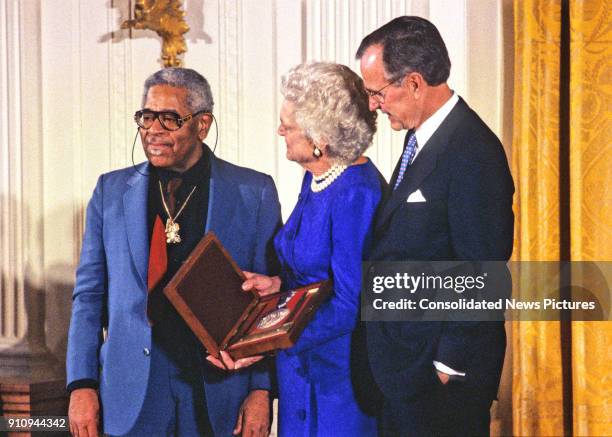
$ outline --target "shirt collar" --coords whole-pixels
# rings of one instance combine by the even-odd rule
[[[414,159],[427,144],[429,140],[440,126],[459,100],[459,97],[454,91],[452,96],[435,112],[418,127],[415,132],[418,146]]]

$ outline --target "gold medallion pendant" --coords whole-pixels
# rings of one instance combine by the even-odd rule
[[[179,233],[180,229],[180,225],[176,221],[183,211],[197,187],[198,186],[194,186],[180,209],[173,218],[170,212],[168,206],[165,199],[162,186],[161,181],[158,181],[161,198],[164,209],[168,217],[165,227],[166,239],[166,244],[174,244],[179,243],[182,241]]]
[[[165,230],[167,239],[166,243],[181,243],[181,238],[179,232],[180,228],[179,224],[174,222],[171,218],[167,218]]]

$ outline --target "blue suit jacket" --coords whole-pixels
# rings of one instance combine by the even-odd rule
[[[72,317],[69,331],[67,361],[67,383],[81,379],[93,379],[99,381],[105,432],[118,436],[129,431],[139,414],[147,388],[150,359],[143,351],[151,348],[151,329],[147,317],[147,275],[149,252],[149,240],[147,221],[148,163],[137,166],[142,175],[132,167],[101,175],[88,206],[86,228],[73,297]],[[211,153],[211,179],[206,231],[213,230],[241,268],[248,271],[268,272],[275,257],[271,239],[281,223],[279,200],[271,177],[236,166],[217,158]],[[238,408],[250,390],[270,387],[270,375],[264,366],[229,374],[205,365],[204,387],[210,420],[216,435],[230,435],[237,416]],[[106,342],[102,341],[102,327],[108,328]]]
[[[379,210],[375,223],[374,247],[368,256],[370,260],[408,261],[413,260],[507,260],[511,256],[513,241],[513,223],[512,200],[514,188],[503,147],[495,135],[461,98],[407,171],[399,187],[390,193]],[[432,360],[439,361],[456,370],[466,372],[466,379],[462,383],[467,394],[487,402],[496,397],[503,361],[506,340],[503,322],[406,322],[402,323],[367,323],[368,353],[375,379],[387,398],[408,401],[419,400],[438,383]],[[422,203],[407,203],[406,198],[418,188],[426,200]]]

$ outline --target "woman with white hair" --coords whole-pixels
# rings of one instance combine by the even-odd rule
[[[279,388],[279,430],[281,435],[349,436],[375,434],[376,421],[362,412],[355,399],[351,378],[350,363],[351,334],[359,318],[362,254],[367,245],[374,214],[381,197],[382,179],[374,164],[362,155],[370,145],[376,129],[376,114],[369,110],[368,99],[361,79],[346,66],[328,63],[312,63],[295,66],[282,80],[283,102],[278,133],[285,138],[287,158],[300,164],[306,171],[297,205],[287,222],[275,238],[275,246],[282,268],[282,276],[268,280],[262,277],[250,279],[258,290],[271,291],[281,288],[291,289],[329,278],[334,281],[334,293],[330,300],[321,306],[294,347],[277,354],[277,368]]]
[[[294,347],[280,352],[276,360],[279,388],[279,435],[359,436],[376,434],[376,421],[361,410],[355,398],[351,377],[350,360],[351,336],[359,317],[362,254],[367,245],[374,214],[381,197],[382,177],[371,161],[362,155],[369,146],[376,129],[376,114],[369,110],[368,99],[361,79],[346,66],[328,63],[311,63],[295,67],[282,79],[282,92],[285,100],[281,108],[279,134],[285,138],[288,159],[297,162],[306,170],[298,202],[290,217],[275,239],[275,247],[283,269],[280,278],[271,278],[269,287],[266,278],[251,278],[258,290],[270,291],[281,287],[290,289],[329,278],[334,281],[334,293],[330,300],[321,306]]]
[[[374,164],[362,154],[370,145],[376,129],[376,114],[368,109],[368,98],[361,79],[346,66],[330,63],[310,63],[295,66],[282,79],[283,102],[278,133],[285,138],[287,159],[298,163],[306,170],[297,204],[287,222],[275,237],[274,244],[282,269],[281,276],[273,277],[248,273],[243,289],[255,288],[262,294],[295,288],[328,279],[333,279],[334,291],[330,299],[321,305],[293,347],[279,352],[276,361],[279,390],[279,435],[284,436],[361,436],[376,435],[376,420],[364,413],[358,404],[351,379],[351,338],[359,317],[362,257],[370,238],[372,221],[385,183]],[[226,353],[221,352],[226,369],[248,366],[260,357],[245,358],[234,363]],[[219,366],[224,364],[210,356],[208,360]]]

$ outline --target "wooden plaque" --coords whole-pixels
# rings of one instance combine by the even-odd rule
[[[247,279],[213,232],[209,232],[198,244],[163,291],[170,301],[210,354],[218,358],[220,350],[227,350],[234,359],[290,347],[295,343],[316,309],[332,292],[331,280],[312,284],[295,290],[277,293],[261,297],[253,290],[246,292],[242,290],[241,285]]]

